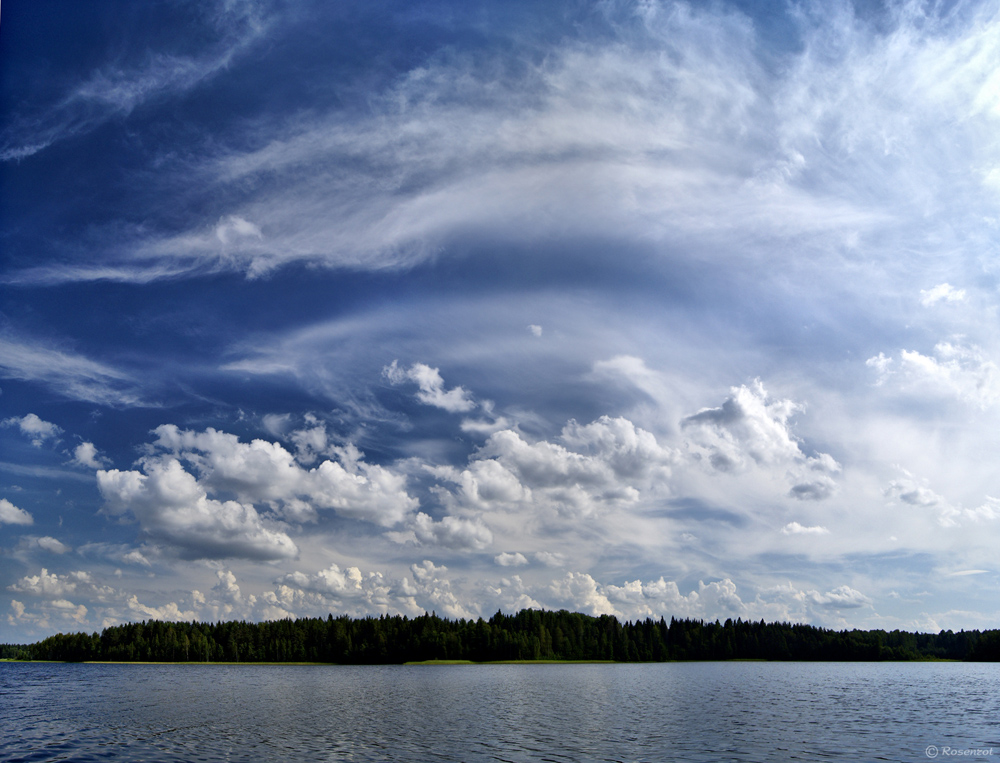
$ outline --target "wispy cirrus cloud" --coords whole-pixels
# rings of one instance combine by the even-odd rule
[[[75,353],[26,339],[9,336],[0,336],[0,377],[41,383],[67,398],[110,405],[144,405],[137,380],[129,374],[107,365]]]
[[[199,56],[149,50],[144,60],[128,62],[110,61],[71,86],[60,99],[52,103],[27,107],[15,113],[0,136],[0,162],[22,161],[61,141],[90,132],[110,120],[124,118],[147,102],[179,97],[225,70],[235,58],[264,35],[268,23],[257,2],[218,2],[201,9],[199,15],[205,26],[215,31],[218,41]]]
[[[1000,115],[990,106],[1000,17],[988,7],[958,9],[951,17],[919,16],[904,6],[894,15],[892,34],[876,35],[843,4],[822,24],[801,18],[802,51],[785,53],[781,67],[765,65],[748,18],[665,2],[657,13],[614,11],[599,38],[565,40],[537,62],[513,69],[494,55],[431,57],[371,99],[373,115],[309,111],[247,129],[251,150],[227,148],[193,157],[182,170],[229,208],[223,220],[240,220],[251,236],[220,236],[217,216],[172,234],[145,229],[100,262],[59,272],[46,267],[12,275],[22,282],[105,278],[137,282],[209,270],[238,270],[255,277],[297,260],[350,269],[398,269],[431,259],[468,234],[516,242],[554,235],[622,237],[637,246],[691,244],[702,256],[752,259],[768,241],[783,240],[816,261],[835,263],[870,237],[897,239],[896,249],[927,250],[920,242],[949,236],[943,220],[957,215],[979,230],[985,213],[982,179],[998,164],[995,146],[981,136],[994,130]],[[104,83],[93,91],[113,93],[125,106],[136,101],[130,90]],[[957,180],[949,169],[958,161],[973,168],[972,178]],[[188,82],[184,66],[164,81]]]

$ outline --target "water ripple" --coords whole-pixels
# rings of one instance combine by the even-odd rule
[[[994,719],[1000,717],[1000,679],[991,666],[948,663],[899,664],[783,663],[684,663],[643,665],[363,666],[79,665],[0,663],[0,759],[12,761],[145,761],[223,763],[269,759],[289,761],[449,761],[515,763],[706,761],[839,760],[918,761],[928,745],[964,750],[1000,748]]]

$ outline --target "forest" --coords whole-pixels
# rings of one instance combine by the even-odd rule
[[[1000,630],[923,633],[826,629],[804,624],[758,622],[728,619],[725,623],[676,618],[622,622],[607,614],[597,617],[566,611],[523,610],[515,614],[496,613],[488,620],[449,620],[432,613],[410,618],[405,616],[304,618],[254,623],[239,621],[209,623],[146,621],[107,627],[100,633],[57,634],[30,645],[0,645],[0,659],[70,661],[257,662],[308,662],[350,664],[392,664],[438,660],[467,660],[475,662],[549,660],[593,660],[627,662],[706,660],[863,661],[930,660],[1000,661]]]

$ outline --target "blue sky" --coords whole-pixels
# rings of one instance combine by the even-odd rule
[[[435,611],[456,618],[542,606],[621,616],[784,619],[827,626],[923,630],[995,627],[1000,617],[996,547],[1000,535],[997,211],[1000,192],[1000,12],[998,3],[494,2],[11,2],[0,21],[0,642],[157,617],[189,620]]]

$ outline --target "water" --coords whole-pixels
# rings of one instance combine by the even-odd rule
[[[763,663],[733,662],[594,665],[368,666],[102,665],[0,663],[0,761],[25,761],[230,761],[780,761],[785,760],[928,761],[927,746],[936,746],[939,760],[1000,759],[1000,665],[951,663]]]

